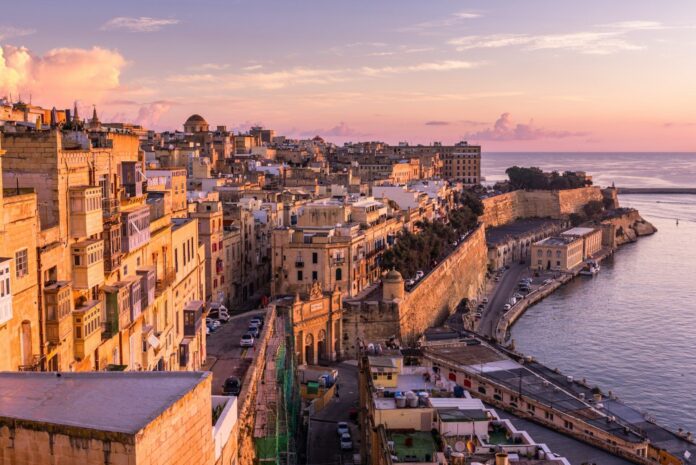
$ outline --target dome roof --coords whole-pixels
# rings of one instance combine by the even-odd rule
[[[202,123],[207,124],[207,122],[203,117],[198,114],[193,114],[186,120],[185,124],[194,123]]]
[[[397,270],[393,269],[389,270],[391,271],[388,271],[385,277],[387,280],[394,281],[402,280],[402,276]]]

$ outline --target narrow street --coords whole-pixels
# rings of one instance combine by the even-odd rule
[[[228,377],[235,376],[242,380],[255,355],[255,348],[242,348],[239,344],[241,336],[247,332],[248,324],[253,317],[265,312],[265,310],[257,310],[234,316],[216,331],[207,336],[207,359],[201,370],[213,372],[212,387],[212,393],[216,395],[221,394],[223,381]]]
[[[349,420],[350,409],[358,406],[359,397],[358,388],[358,369],[355,361],[349,361],[332,366],[338,370],[338,388],[339,397],[334,399],[322,410],[314,415],[310,420],[308,444],[308,465],[314,465],[345,464],[352,463],[353,455],[359,453],[359,436],[356,424]],[[337,424],[341,421],[349,422],[353,444],[353,451],[341,451],[337,431]]]

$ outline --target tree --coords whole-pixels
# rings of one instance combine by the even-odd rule
[[[604,208],[604,202],[597,200],[592,200],[583,206],[583,210],[586,216],[591,219],[595,219],[603,212]]]

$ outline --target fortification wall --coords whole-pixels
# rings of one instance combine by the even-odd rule
[[[399,334],[402,342],[410,341],[416,338],[429,327],[440,324],[455,311],[462,299],[471,299],[479,295],[484,287],[487,268],[487,250],[484,225],[480,225],[458,246],[456,250],[440,263],[414,287],[411,291],[406,293],[404,299],[399,308]]]
[[[602,201],[603,197],[601,189],[596,186],[557,191],[546,191],[542,190],[526,191],[520,190],[488,198],[483,200],[484,210],[481,220],[487,227],[494,227],[506,224],[520,219],[537,217],[541,218],[546,217],[558,219],[571,214],[581,212],[584,205],[593,200]]]
[[[639,212],[633,209],[626,209],[619,212],[612,217],[602,221],[603,233],[603,244],[610,245],[615,248],[624,244],[636,241],[638,237],[650,235],[658,231],[651,223],[642,218]]]

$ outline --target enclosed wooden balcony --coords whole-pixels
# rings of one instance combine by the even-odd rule
[[[101,187],[87,186],[79,186],[69,188],[70,210],[70,233],[72,237],[82,238],[86,238],[99,233],[103,230],[102,215],[102,192]]]
[[[90,289],[96,286],[101,285],[104,281],[104,265],[103,254],[104,244],[103,240],[94,239],[76,243],[71,247],[73,270],[73,287],[76,289]]]

